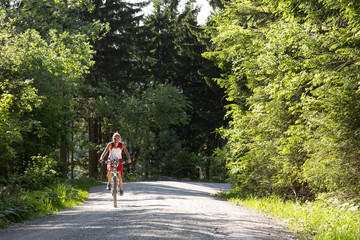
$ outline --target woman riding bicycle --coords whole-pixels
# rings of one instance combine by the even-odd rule
[[[109,143],[103,152],[99,160],[101,164],[104,160],[104,158],[109,151],[109,155],[108,158],[109,160],[111,156],[115,156],[120,160],[118,161],[122,162],[122,151],[124,151],[127,157],[127,163],[131,163],[131,160],[130,155],[127,149],[125,144],[121,141],[121,137],[119,133],[115,132],[113,135],[112,139],[113,141]],[[119,182],[120,194],[122,197],[123,193],[122,180],[123,169],[123,165],[119,164],[117,168],[117,169],[119,173]],[[109,162],[107,166],[108,181],[107,185],[107,189],[111,191],[111,173],[112,167]]]

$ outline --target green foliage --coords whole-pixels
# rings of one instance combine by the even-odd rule
[[[47,186],[51,185],[51,184],[55,183],[57,175],[56,168],[56,163],[52,158],[37,156],[32,158],[31,164],[23,174],[16,177],[18,183],[23,189],[28,190],[40,190]]]
[[[74,118],[75,124],[82,127],[81,131],[87,134],[85,141],[80,138],[83,149],[87,151],[86,157],[78,161],[81,165],[88,165],[87,169],[90,177],[98,178],[98,146],[106,141],[100,127],[103,121],[103,115],[96,115],[97,111],[96,101],[105,97],[114,96],[124,90],[136,89],[143,76],[143,70],[141,64],[138,63],[141,50],[143,37],[141,36],[139,23],[142,17],[140,13],[140,8],[145,6],[146,2],[131,3],[119,0],[99,1],[89,0],[93,5],[91,12],[85,9],[78,14],[78,18],[86,22],[97,22],[106,26],[101,33],[101,39],[93,39],[91,42],[92,47],[96,52],[93,56],[94,64],[89,71],[84,77],[84,81],[78,90],[76,98],[78,103],[74,109],[78,114]]]
[[[132,151],[133,165],[133,172],[140,168],[145,170],[139,174],[150,174],[154,171],[160,172],[164,169],[168,169],[172,161],[176,160],[181,167],[184,156],[186,153],[177,140],[177,136],[171,127],[184,125],[188,120],[185,113],[186,109],[190,107],[188,102],[178,89],[170,85],[162,84],[154,88],[150,88],[142,92],[132,95],[124,92],[120,95],[104,97],[100,99],[97,103],[98,114],[104,117],[104,128],[106,132],[110,132],[119,131],[127,144],[128,149]],[[170,174],[178,175],[175,172]]]
[[[284,200],[276,195],[272,195],[264,197],[259,197],[255,195],[246,195],[236,192],[220,193],[221,197],[226,198],[238,205],[249,207],[261,212],[280,218],[287,223],[289,228],[295,231],[300,239],[353,239],[360,235],[360,219],[359,206],[352,202],[346,202],[338,195],[332,195],[324,194],[314,201],[301,203],[292,201]]]
[[[6,14],[4,10],[0,8],[0,23],[2,27],[0,31],[0,50],[0,103],[0,137],[1,141],[0,148],[0,164],[2,167],[6,166],[5,160],[11,157],[15,154],[15,150],[11,147],[12,143],[18,141],[20,137],[20,133],[30,125],[36,124],[36,121],[29,121],[23,119],[24,114],[40,104],[41,98],[37,96],[37,91],[32,85],[32,80],[21,75],[21,71],[20,69],[23,62],[21,58],[23,50],[19,43],[19,42],[23,41],[23,35],[17,35],[11,21],[6,21]],[[13,57],[15,52],[17,57]]]
[[[217,72],[217,67],[201,56],[205,49],[209,39],[204,37],[203,30],[197,23],[197,16],[199,12],[195,1],[188,1],[182,10],[179,12],[179,1],[175,0],[168,1],[160,0],[153,1],[154,7],[152,13],[145,17],[144,22],[144,34],[147,36],[144,42],[146,47],[145,52],[144,64],[148,69],[146,76],[144,85],[151,87],[160,84],[169,83],[181,89],[182,93],[191,104],[192,108],[189,108],[185,111],[189,118],[188,126],[173,127],[177,134],[178,140],[186,150],[199,156],[199,158],[204,157],[211,156],[214,150],[223,143],[219,137],[214,133],[216,128],[221,126],[225,122],[223,118],[224,112],[222,100],[224,93],[217,85],[210,81],[206,81],[204,75],[208,76],[211,72]],[[181,166],[181,162],[177,165]]]
[[[81,179],[76,179],[66,182],[58,182],[50,185],[41,190],[31,191],[22,189],[22,191],[16,194],[7,195],[10,192],[1,192],[0,200],[0,228],[4,228],[13,223],[31,219],[35,217],[46,215],[60,210],[64,208],[71,207],[82,203],[88,195],[88,190],[93,186],[100,185],[92,179],[80,178]]]
[[[144,43],[146,47],[147,55],[148,55],[145,63],[148,65],[149,77],[147,80],[152,86],[160,83],[169,83],[173,84],[176,76],[176,71],[174,62],[174,58],[177,54],[175,47],[176,32],[177,26],[177,20],[179,1],[175,0],[165,1],[167,0],[152,0],[154,7],[152,13],[145,17],[144,22],[145,26],[146,40]]]
[[[1,8],[1,26],[7,26],[1,29],[0,81],[1,87],[1,111],[5,119],[1,119],[0,128],[1,148],[0,159],[1,167],[5,168],[5,174],[9,170],[8,163],[10,159],[16,163],[12,169],[21,173],[32,164],[31,156],[43,155],[56,156],[59,145],[71,147],[68,140],[69,133],[72,131],[68,123],[75,114],[70,107],[74,102],[73,97],[85,74],[93,63],[92,58],[94,52],[89,43],[90,38],[94,39],[102,29],[103,25],[96,22],[79,22],[76,12],[86,5],[87,1],[83,1],[84,5],[71,1],[26,1],[19,5],[5,5],[5,8]],[[59,160],[58,156],[53,158]]]
[[[118,91],[129,88],[139,75],[136,71],[137,67],[133,65],[139,56],[135,55],[139,52],[139,39],[143,40],[139,35],[140,28],[138,23],[143,15],[139,15],[140,9],[146,2],[133,3],[129,3],[125,1],[116,0],[100,1],[89,1],[93,3],[92,11],[83,10],[80,15],[80,19],[90,22],[94,21],[101,23],[106,27],[101,30],[103,34],[100,39],[94,39],[91,44],[96,53],[93,58],[95,62],[90,71],[85,77],[85,83],[81,93],[84,98],[103,96],[102,85],[106,83],[114,88]]]
[[[102,132],[120,131],[124,135],[137,160],[132,168],[133,172],[142,173],[139,169],[145,169],[145,176],[152,173],[194,178],[198,176],[198,159],[211,155],[213,150],[222,143],[213,131],[223,123],[223,92],[216,85],[205,80],[198,72],[206,65],[208,70],[214,67],[209,61],[200,57],[207,44],[199,40],[202,30],[197,24],[196,18],[199,11],[194,1],[187,2],[183,11],[178,11],[179,1],[154,1],[154,12],[144,20],[138,13],[147,2],[134,4],[116,0],[103,2],[88,0],[82,1],[30,0],[12,4],[8,1],[1,2],[0,67],[1,100],[0,135],[0,176],[17,174],[17,180],[22,179],[24,185],[30,185],[35,177],[43,176],[48,178],[66,175],[70,164],[72,170],[76,166],[97,178],[97,156],[101,143],[108,141]],[[45,173],[34,156],[49,156],[40,160],[53,159],[54,163],[50,170],[56,171]],[[183,127],[188,123],[192,127]],[[139,22],[143,20],[144,26]]]
[[[351,199],[359,194],[359,142],[358,137],[359,127],[358,104],[359,72],[358,65],[359,37],[356,33],[359,29],[357,1],[349,1],[342,5],[335,1],[256,1],[238,0],[227,3],[212,20],[207,29],[213,43],[211,50],[202,55],[215,62],[224,72],[221,78],[214,79],[228,92],[228,100],[233,102],[228,108],[228,115],[231,119],[230,128],[220,128],[221,135],[228,140],[226,156],[234,186],[245,191],[266,193],[271,192],[298,199],[313,199],[315,195],[322,192],[344,191]]]

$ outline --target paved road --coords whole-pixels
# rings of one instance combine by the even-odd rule
[[[188,239],[254,239],[258,240],[277,239],[294,239],[282,226],[280,222],[246,208],[240,207],[228,202],[214,197],[214,193],[230,188],[228,184],[162,181],[154,182],[124,183],[124,196],[119,198],[118,208],[113,207],[111,194],[102,186],[92,188],[87,201],[82,205],[34,220],[16,224],[6,230],[0,230],[0,239],[32,239],[36,240],[47,239],[65,240],[76,239],[120,239],[124,240],[133,239]]]

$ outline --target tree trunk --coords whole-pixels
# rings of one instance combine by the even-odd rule
[[[60,145],[60,159],[64,167],[63,170],[62,176],[66,178],[67,177],[68,167],[68,150],[65,144],[61,142]]]
[[[211,161],[210,156],[208,159],[207,157],[206,167],[206,171],[205,169],[206,173],[206,177],[205,175],[206,180],[210,180],[210,175]]]
[[[0,177],[8,178],[6,177],[8,177],[8,161],[9,160],[5,159],[5,163],[0,165]]]
[[[71,149],[70,161],[70,165],[71,179],[74,179],[74,165],[75,167],[74,158],[74,144],[73,147]],[[74,143],[74,133],[72,133],[71,136],[71,142]],[[74,129],[74,126],[72,121],[72,129]]]
[[[97,144],[96,141],[97,130],[96,125],[96,120],[93,118],[91,116],[88,120],[89,134],[89,160],[88,167],[89,165],[88,171],[89,169],[89,177],[92,178],[97,179],[97,156],[96,151],[93,147]]]
[[[71,164],[70,162],[71,170],[71,179],[74,179],[74,165],[75,167],[74,158],[74,150],[72,150],[71,153]]]

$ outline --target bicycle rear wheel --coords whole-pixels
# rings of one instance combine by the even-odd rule
[[[117,177],[115,176],[113,176],[113,186],[112,190],[113,200],[114,207],[117,207]]]

